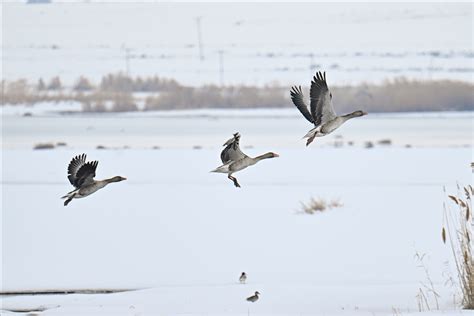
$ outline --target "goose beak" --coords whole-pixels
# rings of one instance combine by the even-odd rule
[[[275,153],[274,152],[274,157],[280,157],[280,155],[279,155]]]
[[[362,112],[363,117],[364,116],[368,114],[367,112],[363,111]]]

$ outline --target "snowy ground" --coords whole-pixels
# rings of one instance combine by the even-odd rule
[[[416,296],[425,277],[414,257],[416,252],[426,253],[425,263],[440,295],[440,308],[444,315],[459,313],[452,297],[457,291],[444,283],[454,272],[449,262],[450,252],[440,239],[444,185],[449,193],[455,192],[455,183],[471,184],[472,147],[433,147],[425,148],[377,147],[373,149],[323,147],[316,143],[312,148],[270,145],[274,140],[266,136],[264,145],[245,150],[251,155],[273,150],[281,155],[236,175],[243,187],[237,190],[224,175],[208,173],[219,164],[219,145],[201,150],[167,148],[163,149],[94,150],[89,146],[47,151],[35,151],[21,147],[3,150],[2,198],[2,291],[117,288],[141,289],[137,291],[103,295],[3,296],[2,309],[48,307],[42,315],[246,315],[392,315],[399,311],[402,315],[418,312]],[[85,199],[74,201],[66,208],[58,197],[71,190],[64,173],[71,156],[86,150],[89,158],[99,160],[97,179],[120,174],[129,178],[126,182],[115,184]],[[298,214],[300,203],[308,201],[311,197],[340,200],[345,206],[315,215]],[[261,299],[253,305],[244,300],[256,290],[262,293]],[[248,273],[248,284],[240,285],[237,281],[242,270]],[[4,142],[18,132],[4,126]],[[249,133],[242,141],[250,141],[256,135]],[[198,120],[194,120],[191,129],[203,124]],[[242,119],[241,126],[247,126],[249,119]],[[33,135],[38,127],[32,126],[29,132]],[[217,135],[224,140],[230,135]],[[431,308],[436,304],[430,297]]]
[[[3,75],[7,81],[25,77],[34,83],[41,77],[47,80],[54,76],[60,76],[64,84],[71,86],[79,76],[84,75],[97,84],[106,73],[127,72],[134,76],[158,76],[173,78],[184,84],[192,85],[213,84],[240,84],[263,85],[276,81],[284,85],[291,85],[308,79],[318,69],[330,71],[331,77],[340,85],[367,82],[380,83],[384,80],[402,76],[420,80],[443,79],[473,81],[472,19],[473,13],[471,4],[429,3],[274,3],[270,5],[266,3],[120,3],[100,0],[93,3],[63,3],[59,0],[47,5],[27,5],[22,1],[8,0],[2,7],[3,36],[2,47]],[[198,49],[197,17],[201,17],[202,60]]]

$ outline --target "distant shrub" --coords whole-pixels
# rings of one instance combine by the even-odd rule
[[[133,90],[133,79],[121,73],[117,73],[119,74],[109,74],[106,76],[102,77],[101,83],[100,84],[100,88],[102,91],[127,92],[132,92]]]
[[[2,104],[15,104],[24,103],[28,104],[32,102],[31,94],[31,90],[27,83],[27,80],[22,79],[11,82],[5,83],[3,84],[4,90],[2,97]]]
[[[76,82],[73,87],[74,90],[79,91],[89,91],[93,89],[94,88],[93,86],[88,79],[82,76],[76,81]]]
[[[181,109],[198,108],[246,108],[269,107],[283,107],[287,105],[287,101],[284,95],[285,89],[275,86],[268,86],[263,88],[244,86],[231,86],[221,87],[214,85],[207,85],[199,88],[179,86],[174,90],[166,91],[155,97],[148,97],[145,101],[145,110]]]
[[[129,93],[114,93],[112,96],[111,100],[113,104],[112,107],[112,111],[115,112],[123,112],[136,111],[138,110],[137,106],[134,102],[133,96]]]
[[[62,84],[60,78],[57,76],[52,78],[47,87],[48,90],[61,90],[62,88]]]
[[[37,85],[36,87],[38,91],[42,91],[46,89],[46,86],[42,78],[41,77],[38,81]]]
[[[331,200],[329,203],[325,200],[321,198],[317,199],[313,198],[311,198],[309,202],[305,203],[301,202],[301,208],[303,213],[308,214],[314,214],[318,212],[323,212],[328,209],[337,208],[341,207],[344,205],[338,200]]]
[[[380,145],[391,145],[392,143],[393,142],[389,139],[382,139],[377,142]]]
[[[373,142],[369,141],[367,141],[364,143],[364,147],[368,149],[373,148],[374,146]]]
[[[36,144],[33,149],[36,150],[50,149],[54,149],[55,147],[55,145],[51,143],[38,143],[40,144]]]

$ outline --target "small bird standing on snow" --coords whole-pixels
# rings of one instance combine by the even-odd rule
[[[83,198],[97,191],[110,183],[126,180],[126,178],[120,176],[116,176],[108,179],[100,180],[94,180],[96,169],[99,161],[92,161],[86,162],[86,153],[73,158],[68,166],[68,178],[70,182],[76,189],[68,193],[61,198],[66,199],[63,206],[67,206],[70,201],[74,198]]]
[[[314,128],[309,131],[303,138],[308,138],[306,145],[307,146],[313,141],[315,137],[321,137],[333,132],[349,119],[366,115],[366,112],[359,110],[346,115],[338,116],[335,112],[332,103],[332,95],[327,85],[325,73],[318,72],[312,79],[310,91],[310,112],[303,99],[303,95],[301,87],[293,86],[290,92],[291,98],[294,104],[302,114],[309,122],[314,124]]]
[[[261,160],[271,158],[279,157],[279,155],[272,152],[267,153],[253,158],[248,156],[241,151],[239,145],[240,137],[240,133],[235,133],[232,138],[227,141],[223,146],[226,146],[221,153],[221,158],[223,165],[210,172],[223,173],[228,174],[228,178],[233,181],[233,182],[236,187],[240,187],[240,185],[235,177],[232,176],[233,173],[237,172],[255,164]]]
[[[259,298],[260,293],[257,291],[256,290],[255,294],[247,298],[246,300],[253,303],[257,301]]]
[[[241,284],[245,284],[247,279],[247,276],[245,272],[242,272],[241,276],[240,276],[239,280]]]

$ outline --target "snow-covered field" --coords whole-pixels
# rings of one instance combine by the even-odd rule
[[[35,82],[41,77],[46,80],[59,75],[65,85],[71,85],[82,74],[97,83],[106,73],[128,72],[133,76],[158,76],[173,78],[184,84],[197,85],[212,83],[264,85],[276,81],[284,85],[300,83],[320,69],[331,71],[331,78],[337,78],[337,85],[371,82],[378,83],[401,76],[419,80],[442,79],[473,81],[472,19],[473,11],[471,4],[427,3],[390,3],[208,3],[121,3],[104,1],[89,3],[56,3],[45,5],[31,5],[9,0],[3,6],[2,24],[3,28],[2,54],[3,76],[9,80],[25,78]],[[201,24],[202,60],[198,46],[197,17]],[[222,55],[223,78],[220,72],[220,51]]]
[[[141,133],[132,133],[129,127],[144,124],[136,114],[92,116],[46,114],[27,117],[3,113],[2,226],[2,291],[96,289],[140,289],[135,291],[114,294],[14,296],[2,296],[2,309],[48,307],[43,315],[389,315],[418,312],[416,295],[426,278],[415,259],[415,253],[426,253],[425,264],[440,296],[439,303],[443,315],[460,313],[453,297],[457,290],[445,283],[454,273],[449,249],[441,242],[442,208],[446,197],[442,187],[455,194],[456,183],[471,184],[472,143],[461,138],[459,142],[447,143],[433,131],[437,144],[407,148],[397,144],[366,149],[358,143],[351,147],[334,148],[320,141],[306,149],[300,138],[307,128],[300,116],[287,116],[275,110],[277,119],[268,119],[268,114],[259,110],[238,115],[223,111],[189,112],[185,115],[170,115],[177,139],[165,134],[164,140],[179,140],[184,127],[205,145],[200,151],[187,146],[164,146],[158,150],[133,145],[141,142]],[[361,129],[371,130],[373,134],[398,136],[386,122],[391,120],[413,135],[425,127],[458,131],[456,135],[472,135],[472,113],[367,116],[348,124],[341,132],[347,141]],[[59,197],[71,189],[66,177],[66,167],[71,157],[82,152],[99,161],[97,179],[121,174],[129,180],[113,185],[87,198],[73,201],[65,208]],[[280,154],[279,158],[269,160],[236,175],[243,188],[237,190],[224,175],[208,173],[219,164],[220,146],[236,129],[242,133],[242,146],[253,143],[254,147],[245,149],[248,154],[255,155],[271,150]],[[51,134],[62,127],[69,145],[62,149],[34,151],[28,143],[15,145],[12,140]],[[299,214],[301,203],[311,198],[340,199],[344,206],[313,215]],[[103,136],[117,144],[125,140],[130,149],[102,150],[93,149]],[[107,121],[125,127],[124,133],[115,133],[112,127],[100,129]],[[252,305],[244,300],[257,290],[262,294],[260,300]],[[248,285],[237,284],[241,271],[248,273]],[[258,130],[254,125],[267,119],[268,131]],[[166,119],[152,113],[149,119],[160,125]],[[84,132],[88,123],[96,129],[95,136]],[[227,123],[210,133],[203,127]],[[286,119],[289,127],[274,133]],[[280,139],[295,138],[292,143],[280,143]],[[409,122],[413,117],[421,123],[416,126]],[[436,306],[433,297],[428,297],[431,307]],[[64,126],[74,127],[76,136]],[[415,136],[422,142],[423,132]],[[45,133],[44,119],[49,119]]]
[[[65,103],[1,107],[1,130],[2,270],[0,282],[2,291],[134,290],[112,294],[31,295],[1,295],[1,315],[19,314],[12,311],[46,310],[28,315],[338,315],[419,315],[417,296],[428,280],[415,255],[426,254],[423,261],[439,296],[439,310],[428,315],[473,314],[459,309],[459,292],[448,282],[454,274],[450,250],[441,241],[442,212],[447,193],[456,193],[456,184],[472,183],[473,113],[427,113],[373,114],[347,123],[331,136],[317,140],[307,149],[301,137],[311,128],[295,109],[215,110],[90,114],[79,113],[80,105]],[[105,73],[128,72],[133,76],[157,76],[173,78],[184,84],[268,84],[274,81],[287,85],[303,82],[318,69],[330,71],[338,85],[379,82],[399,76],[420,80],[439,79],[473,81],[472,4],[421,4],[163,3],[56,3],[45,5],[27,5],[20,1],[8,0],[0,5],[2,80],[25,78],[32,83],[58,75],[68,87],[82,74],[97,83]],[[65,208],[59,198],[71,189],[65,174],[70,158],[85,151],[91,160],[99,160],[97,179],[123,175],[129,180],[114,184],[89,197],[73,201]],[[244,151],[253,156],[272,150],[281,155],[236,174],[243,188],[236,189],[224,175],[208,173],[220,164],[221,144],[239,130]],[[313,215],[301,214],[301,203],[312,199],[339,200],[344,206]],[[199,59],[197,17],[201,18],[203,60]],[[66,143],[53,150],[33,150],[34,145]],[[244,301],[257,290],[262,296],[254,305]],[[242,270],[249,274],[246,285],[237,283]],[[430,309],[436,309],[435,298],[425,291]]]

